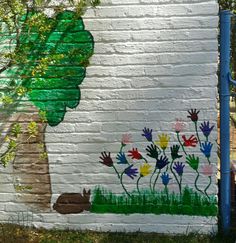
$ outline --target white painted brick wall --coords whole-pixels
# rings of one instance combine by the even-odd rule
[[[83,188],[94,188],[98,183],[121,194],[121,188],[117,179],[108,167],[100,166],[98,162],[101,151],[117,152],[122,134],[127,132],[132,134],[134,144],[140,148],[144,148],[144,139],[140,135],[144,126],[152,128],[158,132],[163,131],[173,133],[172,126],[176,118],[181,118],[187,122],[186,111],[191,108],[201,109],[200,121],[208,120],[216,125],[217,117],[216,103],[217,85],[217,70],[218,48],[217,38],[218,18],[218,5],[216,0],[102,0],[102,5],[93,10],[89,10],[84,17],[86,29],[90,31],[94,37],[95,43],[95,52],[91,60],[91,64],[87,69],[87,76],[80,87],[82,95],[80,104],[76,110],[68,110],[62,123],[55,127],[47,127],[46,139],[50,165],[50,170],[53,194],[52,205],[62,192],[81,192]],[[217,230],[217,217],[198,217],[192,216],[133,214],[128,216],[116,214],[97,214],[85,213],[77,215],[61,215],[52,210],[48,213],[33,212],[33,222],[35,226],[81,229],[120,231],[152,231],[164,233],[183,233],[194,231],[208,233]],[[6,220],[18,212],[26,209],[25,205],[15,204],[11,176],[11,168],[8,172],[4,171],[0,178],[1,187],[0,206],[1,220]],[[193,185],[193,172],[188,168],[185,181],[189,186]],[[211,193],[217,193],[216,178],[210,189]],[[212,156],[216,168],[217,158],[215,144]],[[216,130],[212,135],[212,141],[216,140]],[[128,184],[127,188],[133,188],[133,183]],[[176,141],[172,135],[171,144]],[[145,186],[149,181],[143,180]],[[203,177],[201,183],[206,183]],[[13,203],[4,204],[9,201]]]

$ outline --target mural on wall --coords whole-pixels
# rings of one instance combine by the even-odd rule
[[[158,140],[154,142],[153,135],[153,130],[145,127],[141,135],[146,139],[148,143],[146,147],[147,157],[140,153],[137,147],[125,152],[124,150],[127,144],[131,142],[131,137],[127,134],[123,136],[120,148],[114,160],[109,152],[101,152],[100,161],[101,166],[106,166],[114,171],[114,176],[117,177],[124,192],[122,195],[115,194],[110,190],[97,186],[93,193],[91,211],[98,213],[116,213],[129,214],[133,213],[176,214],[211,216],[217,215],[217,201],[215,195],[210,195],[208,191],[211,185],[214,172],[214,167],[211,161],[211,151],[214,144],[208,140],[214,127],[210,125],[209,121],[205,121],[198,126],[198,117],[199,111],[195,109],[188,110],[188,118],[191,120],[196,133],[189,136],[182,133],[186,126],[181,120],[177,120],[174,126],[175,133],[178,143],[169,146],[170,140],[170,136],[164,133],[158,135]],[[127,177],[131,180],[136,180],[136,187],[131,191],[127,190],[123,177]],[[191,170],[187,173],[193,173],[193,186],[182,183],[187,170]],[[148,187],[142,187],[142,181],[144,177],[149,177]],[[206,178],[207,183],[202,187],[200,180],[200,175]],[[177,185],[178,192],[174,191],[170,189],[170,183]],[[199,128],[203,135],[204,140],[200,140]],[[192,148],[194,151],[199,150],[198,154],[191,152]],[[203,160],[199,155],[199,151],[204,156]]]
[[[19,200],[42,209],[49,209],[51,201],[51,187],[47,152],[45,142],[45,131],[47,124],[54,126],[58,125],[64,118],[65,113],[68,108],[72,109],[77,107],[80,101],[80,90],[79,86],[85,78],[86,68],[89,63],[89,59],[93,53],[94,47],[94,41],[91,33],[85,30],[82,18],[72,11],[62,11],[54,18],[50,18],[42,13],[30,12],[22,18],[22,30],[17,43],[15,48],[14,53],[25,53],[25,56],[16,56],[14,62],[1,69],[1,75],[0,84],[3,91],[1,93],[1,128],[2,132],[1,143],[4,151],[0,157],[2,165],[5,167],[9,162],[13,162],[14,185],[18,195]],[[3,42],[9,39],[15,33],[1,36]]]

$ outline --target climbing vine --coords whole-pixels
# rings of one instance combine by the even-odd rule
[[[100,0],[76,0],[62,1],[57,6],[53,6],[53,1],[49,0],[2,0],[0,6],[0,73],[1,77],[0,86],[0,109],[2,122],[9,121],[13,115],[24,107],[24,111],[28,108],[25,105],[27,100],[36,106],[38,110],[39,121],[30,121],[24,130],[20,122],[16,122],[3,129],[0,141],[1,150],[0,157],[0,161],[4,167],[10,162],[14,160],[17,151],[20,146],[24,146],[29,140],[38,135],[40,122],[54,126],[62,121],[67,107],[74,108],[79,104],[80,96],[80,91],[78,86],[84,78],[85,74],[85,69],[89,64],[89,59],[93,52],[93,39],[90,33],[84,30],[83,21],[81,17],[89,7],[95,7],[100,4]],[[68,44],[74,41],[73,36],[74,31],[80,31],[80,36],[76,36],[77,42],[73,44],[73,48]],[[42,148],[41,158],[44,158],[48,156]],[[72,7],[73,11],[67,11],[68,7]],[[24,136],[24,144],[22,144],[21,137]],[[46,10],[50,10],[50,18]],[[57,75],[54,74],[57,68]]]

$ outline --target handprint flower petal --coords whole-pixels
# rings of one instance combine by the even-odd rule
[[[182,176],[183,172],[183,170],[185,166],[181,161],[181,163],[179,162],[175,162],[174,165],[173,169],[176,171],[179,176]]]
[[[163,185],[167,186],[169,183],[169,181],[173,178],[170,178],[168,173],[164,172],[161,176],[162,181]]]
[[[198,142],[197,138],[193,135],[192,135],[187,139],[185,135],[182,136],[182,137],[184,141],[184,144],[183,145],[187,147],[196,147],[196,146]]]
[[[192,109],[188,111],[189,115],[187,117],[191,119],[193,122],[197,122],[198,120],[198,113],[201,112],[196,110],[196,109]]]
[[[124,152],[119,152],[117,155],[116,159],[118,160],[117,164],[128,164],[128,161],[127,160]]]
[[[133,168],[132,169],[133,165],[131,165],[125,169],[124,173],[132,179],[134,179],[134,177],[136,177],[138,173],[138,169],[137,168]]]
[[[202,122],[200,128],[205,137],[208,137],[213,129],[214,127],[214,126],[213,124],[210,128],[210,124],[209,121],[205,122],[204,120],[203,124]]]
[[[139,160],[143,158],[141,154],[140,153],[136,147],[135,149],[133,148],[132,150],[128,151],[130,153],[127,155],[133,159],[135,159]]]
[[[168,158],[165,156],[161,156],[160,159],[157,159],[156,164],[156,168],[160,170],[164,168],[167,164],[169,164]]]
[[[157,159],[159,154],[157,150],[157,146],[152,144],[148,146],[147,145],[146,151],[148,152],[147,155],[152,158]]]
[[[195,156],[193,153],[192,155],[188,155],[186,158],[186,161],[192,169],[197,170],[199,165],[199,157],[195,157]]]
[[[152,129],[146,128],[146,126],[143,130],[143,132],[142,136],[144,136],[147,140],[147,141],[151,142],[152,140]]]
[[[178,119],[176,119],[176,122],[173,127],[176,133],[182,132],[185,126],[185,123]]]
[[[145,176],[149,175],[151,172],[151,168],[152,166],[147,163],[146,163],[140,166],[140,176],[144,177]]]
[[[204,165],[200,168],[202,168],[202,173],[206,176],[212,176],[213,174],[213,165],[212,164],[208,165],[210,164],[206,165]]]
[[[208,158],[211,156],[211,150],[213,146],[214,145],[210,142],[204,142],[206,143],[202,143],[202,145],[201,149],[200,149],[203,154]]]
[[[123,134],[122,137],[122,141],[121,142],[123,146],[128,145],[126,144],[131,143],[132,138],[131,134]]]
[[[108,155],[106,152],[102,152],[101,155],[103,155],[99,157],[102,161],[99,162],[109,167],[112,167],[113,165],[113,161],[110,155],[110,152],[108,152]]]
[[[168,147],[168,145],[170,138],[167,134],[160,134],[162,135],[158,135],[159,139],[160,140],[155,141],[155,144],[158,145],[164,150]]]
[[[173,145],[171,148],[171,154],[172,160],[174,160],[182,157],[183,156],[178,154],[179,152],[180,146],[178,145]]]

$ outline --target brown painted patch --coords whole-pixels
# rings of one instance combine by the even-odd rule
[[[38,111],[36,109],[34,114],[30,113],[26,113],[18,114],[17,119],[15,122],[19,122],[21,124],[24,134],[20,135],[17,142],[22,144],[17,148],[16,156],[13,165],[14,180],[15,184],[19,183],[23,190],[17,191],[17,200],[21,202],[26,203],[32,208],[37,208],[37,210],[50,211],[51,195],[51,183],[49,171],[49,165],[47,156],[42,157],[42,154],[46,152],[45,137],[45,131],[47,124],[39,121]],[[30,121],[34,121],[37,123],[39,131],[38,135],[29,139],[29,134],[27,134],[27,127]],[[31,189],[27,189],[30,185]]]
[[[83,195],[80,193],[64,193],[59,196],[56,202],[53,206],[53,209],[57,211],[58,213],[65,214],[80,213],[84,211],[89,211],[91,206],[90,199],[91,191],[89,190],[86,192],[85,188],[83,191]]]

